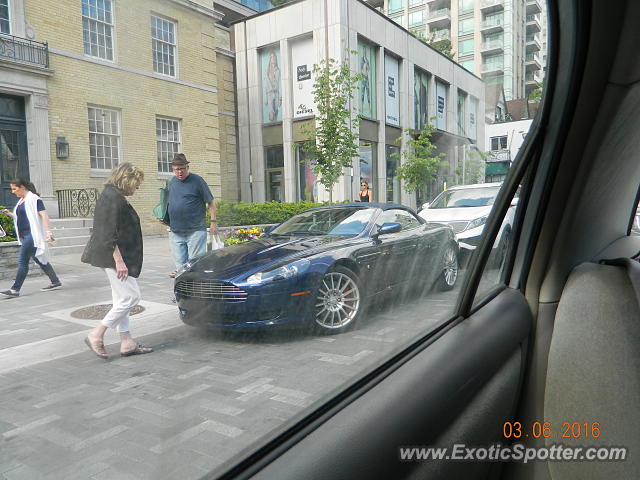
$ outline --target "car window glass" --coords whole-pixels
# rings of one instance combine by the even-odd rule
[[[356,235],[362,232],[370,222],[375,210],[371,208],[344,207],[346,208],[334,208],[317,211],[310,211],[296,215],[272,230],[271,235],[308,234],[349,235]]]

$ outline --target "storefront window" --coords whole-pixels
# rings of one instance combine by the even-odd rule
[[[397,175],[397,168],[399,163],[400,149],[398,146],[390,145],[386,145],[386,201],[389,202],[400,203],[400,181]]]
[[[318,202],[318,191],[317,176],[314,172],[315,161],[310,156],[310,154],[303,151],[300,144],[298,144],[296,150],[296,160],[298,165],[299,185],[299,200],[304,200],[314,202]]]
[[[360,161],[360,182],[367,181],[371,190],[372,190],[374,199],[380,198],[375,188],[377,156],[377,143],[368,141],[361,140],[359,149]]]
[[[283,147],[282,145],[265,147],[266,201],[276,201],[280,202],[284,201],[284,162]]]

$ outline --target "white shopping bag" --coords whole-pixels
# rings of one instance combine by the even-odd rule
[[[224,242],[222,241],[217,233],[210,234],[209,250],[211,251],[220,249],[224,248]]]

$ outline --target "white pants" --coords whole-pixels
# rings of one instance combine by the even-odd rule
[[[141,294],[136,278],[130,276],[124,281],[117,278],[117,274],[115,269],[105,268],[112,290],[112,298],[113,306],[102,321],[102,325],[111,328],[116,328],[118,333],[125,333],[129,332],[129,310],[140,302]]]

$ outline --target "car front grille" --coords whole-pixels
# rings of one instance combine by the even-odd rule
[[[217,281],[197,280],[180,280],[175,287],[176,292],[184,297],[206,299],[232,303],[242,302],[246,301],[248,294],[246,291],[230,283]]]
[[[452,227],[452,228],[456,234],[461,232],[464,231],[469,222],[467,221],[451,221],[446,223],[448,224],[448,225]]]

